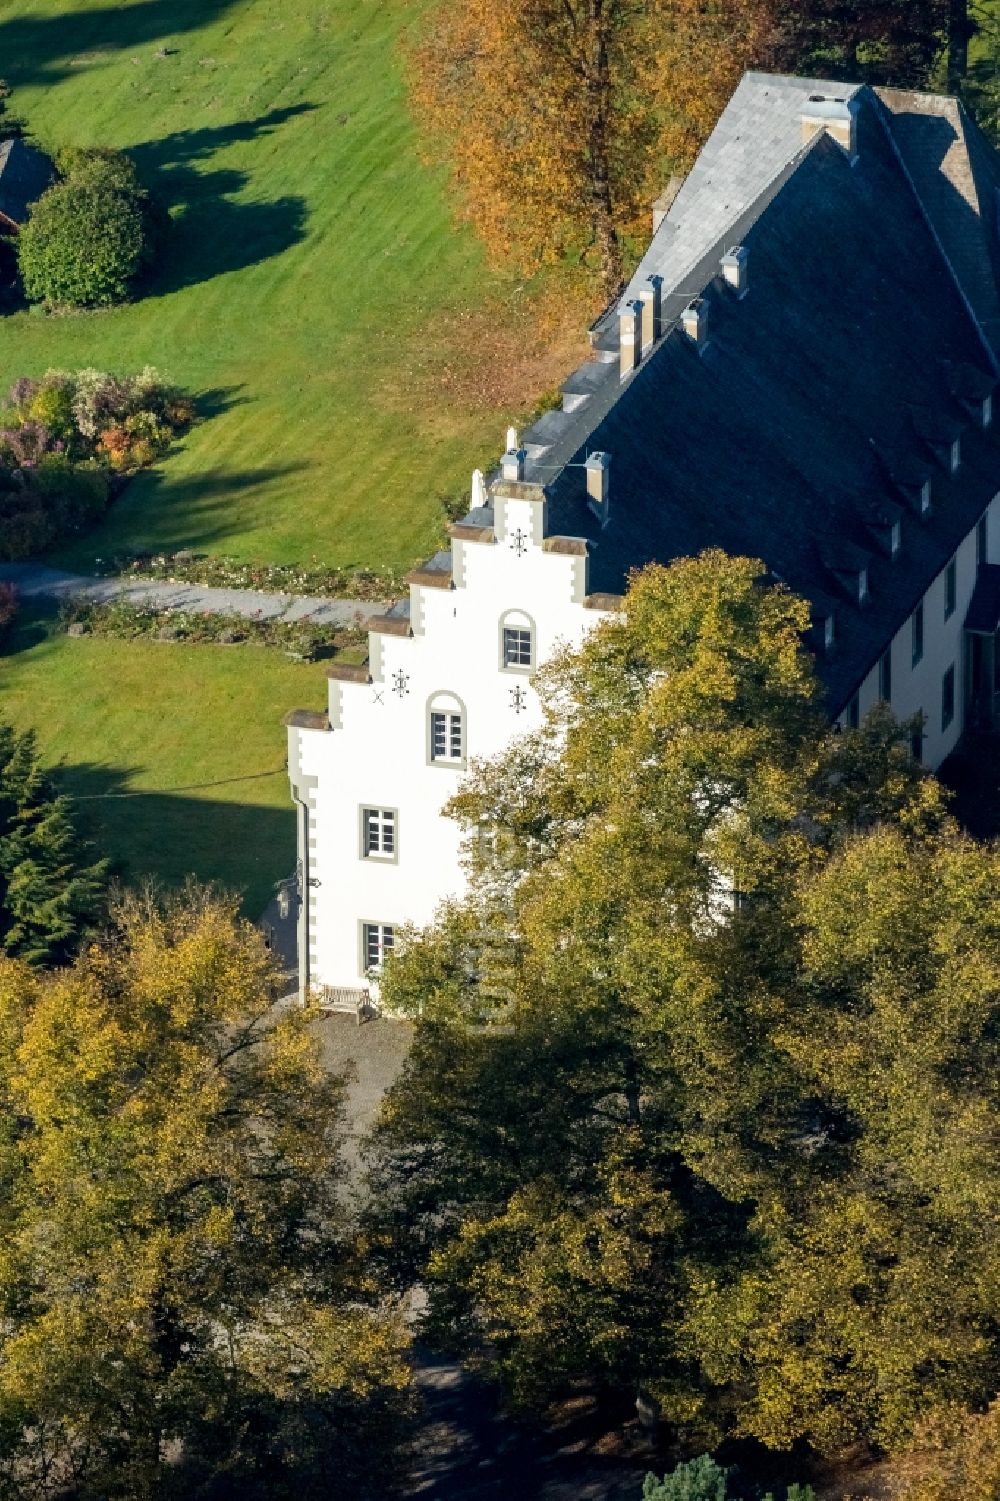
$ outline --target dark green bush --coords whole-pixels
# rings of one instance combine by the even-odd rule
[[[133,163],[122,153],[78,150],[64,153],[57,159],[63,177],[40,197],[17,239],[18,266],[27,298],[51,306],[99,307],[125,300],[149,265],[155,249],[155,214],[148,193],[140,186]]]

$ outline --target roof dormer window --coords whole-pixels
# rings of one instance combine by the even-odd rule
[[[894,559],[898,556],[901,546],[901,521],[897,520],[892,523],[890,534],[890,549],[891,555]]]

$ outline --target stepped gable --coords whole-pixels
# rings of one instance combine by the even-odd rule
[[[887,125],[918,197],[958,281],[988,339],[995,357],[1000,355],[1000,224],[1000,165],[993,150],[959,99],[880,88],[877,93],[886,108]]]
[[[856,159],[823,130],[801,145],[800,99],[829,85],[788,81],[790,124],[768,161],[790,150],[776,191],[771,176],[754,203],[737,206],[750,287],[742,299],[720,277],[718,257],[735,238],[724,225],[693,274],[681,278],[678,300],[701,292],[708,317],[707,343],[699,349],[671,316],[664,316],[665,334],[634,372],[620,380],[608,332],[608,372],[552,444],[529,451],[527,477],[547,483],[550,533],[589,538],[591,592],[621,593],[631,568],[713,548],[761,557],[772,572],[811,601],[818,623],[834,611],[834,647],[819,656],[831,711],[839,712],[1000,487],[1000,443],[955,391],[954,367],[974,370],[986,388],[996,381],[983,339],[958,289],[886,125],[884,109],[869,89],[856,91]],[[595,449],[612,454],[610,519],[603,531],[586,503],[582,463]],[[928,412],[961,434],[961,465],[953,475],[939,434],[926,432]],[[701,216],[690,245],[704,243],[722,221]],[[756,75],[743,82],[770,100],[775,82]],[[925,480],[932,482],[932,509],[924,516],[918,496]],[[893,521],[903,533],[898,557],[890,553]],[[867,569],[868,602],[860,602],[858,572]],[[749,110],[748,87],[740,86],[740,120]],[[684,213],[683,188],[670,213]],[[688,202],[703,202],[693,187]]]

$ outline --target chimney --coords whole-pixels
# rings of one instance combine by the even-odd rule
[[[729,249],[721,260],[722,275],[725,282],[736,294],[740,300],[748,293],[748,253],[744,246],[736,246]]]
[[[609,518],[609,487],[611,455],[604,452],[594,452],[589,454],[585,462],[587,494],[590,508],[599,519],[602,529],[607,525]]]
[[[802,141],[805,145],[821,130],[826,130],[846,152],[852,163],[857,159],[857,102],[841,97],[817,95],[810,96],[801,113]]]
[[[682,325],[685,333],[699,351],[705,347],[708,337],[708,308],[703,299],[696,299],[686,307],[681,316]]]
[[[641,349],[643,354],[661,337],[662,321],[662,288],[663,278],[654,274],[647,278],[646,284],[640,289],[639,300],[641,307]]]
[[[524,480],[525,463],[527,456],[526,450],[519,446],[517,431],[513,428],[509,428],[507,432],[507,439],[508,447],[501,459],[500,467],[502,480],[508,482],[520,482]]]
[[[624,380],[640,364],[642,330],[641,326],[642,306],[641,301],[630,301],[619,310],[620,379]]]
[[[652,204],[652,230],[655,235],[682,187],[684,180],[682,176],[673,175],[668,179],[668,184]]]

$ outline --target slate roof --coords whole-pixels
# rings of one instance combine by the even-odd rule
[[[54,176],[53,164],[45,154],[18,138],[0,142],[0,214],[19,226],[26,222],[30,205],[45,191]]]
[[[1000,422],[984,431],[978,419],[982,399],[997,384],[996,363],[984,330],[998,299],[992,261],[995,212],[986,213],[986,187],[1000,172],[986,144],[955,103],[832,83],[749,74],[743,82],[649,247],[626,298],[651,269],[664,277],[665,335],[633,375],[619,381],[616,317],[598,328],[596,358],[566,382],[567,405],[524,434],[528,478],[545,483],[550,498],[548,532],[589,538],[591,592],[622,593],[631,568],[713,548],[756,556],[812,604],[817,622],[834,613],[836,643],[825,655],[819,626],[815,643],[832,713],[840,711],[1000,487]],[[858,155],[854,165],[830,135],[820,132],[803,144],[800,110],[815,93],[853,98],[858,115]],[[595,449],[612,454],[610,523],[602,532],[586,504],[582,462]],[[736,242],[748,250],[749,293],[739,300],[718,274],[721,254]],[[700,353],[676,323],[683,306],[699,293],[707,300],[710,339]],[[939,192],[930,165],[943,143],[942,119],[956,151]],[[957,475],[949,472],[948,447],[960,434],[962,461]],[[964,152],[978,207],[959,190]],[[857,573],[868,569],[869,602],[859,605]],[[932,510],[921,514],[920,490],[932,482]],[[902,549],[891,557],[892,524],[901,527]],[[978,216],[975,244],[967,244],[969,215]]]

